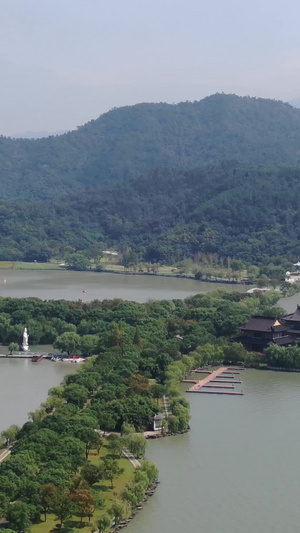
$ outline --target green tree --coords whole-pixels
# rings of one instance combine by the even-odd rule
[[[70,499],[70,494],[65,488],[61,487],[62,488],[58,488],[56,492],[51,499],[50,505],[52,510],[57,517],[60,521],[60,528],[62,528],[65,521],[71,517],[74,511],[74,504],[71,498]]]
[[[125,422],[124,422],[122,426],[121,431],[122,436],[127,436],[131,434],[131,433],[135,433],[135,429],[134,426]]]
[[[109,510],[110,515],[114,518],[114,522],[115,526],[119,525],[121,521],[122,520],[128,517],[130,513],[130,508],[127,502],[121,500],[115,499]]]
[[[99,467],[89,462],[88,462],[83,465],[83,466],[81,470],[81,475],[86,482],[91,486],[99,481],[100,477]]]
[[[63,397],[68,401],[66,402],[71,403],[79,407],[79,408],[83,408],[84,405],[88,398],[89,394],[88,390],[84,387],[80,385],[74,384],[70,385],[68,385],[64,388]]]
[[[53,483],[49,483],[41,486],[40,493],[40,503],[42,508],[44,512],[44,520],[46,521],[47,517],[47,513],[48,513],[51,507],[51,503],[56,494],[57,488]]]
[[[97,526],[99,530],[99,533],[105,533],[109,530],[111,525],[111,521],[110,517],[106,514],[103,514],[97,522]]]
[[[90,261],[89,260],[84,253],[80,252],[75,252],[77,253],[69,254],[67,255],[65,260],[67,265],[69,269],[79,271],[83,271],[88,270],[88,269],[90,265]]]
[[[157,400],[157,406],[159,402],[159,399],[161,399],[165,393],[165,388],[163,385],[156,383],[155,384],[151,386],[150,391],[151,396]]]
[[[142,482],[134,482],[136,483],[131,483],[127,484],[123,492],[123,499],[129,503],[132,509],[136,508],[144,498],[145,496],[145,492],[147,487],[147,483],[146,485]],[[147,481],[147,477],[145,476],[146,477],[146,481]]]
[[[19,349],[19,345],[15,342],[11,342],[8,347],[9,353],[11,356],[13,352],[18,350]]]
[[[85,254],[89,259],[93,260],[95,265],[99,265],[100,261],[103,256],[103,249],[104,245],[100,242],[101,243],[93,243],[85,252]]]
[[[128,252],[123,254],[122,260],[121,263],[124,267],[126,269],[135,265],[138,263],[138,255],[134,252],[131,250]]]
[[[31,518],[33,509],[29,504],[22,502],[16,502],[12,505],[10,505],[7,514],[7,518],[12,529],[19,533],[28,532],[32,523]]]
[[[143,434],[139,433],[135,433],[130,435],[126,438],[126,445],[130,451],[135,457],[139,458],[144,457],[146,449],[147,444],[146,439]]]
[[[19,431],[20,431],[20,427],[16,425],[11,425],[10,427],[5,430],[4,429],[1,433],[1,437],[5,439],[7,445],[12,445],[16,439],[16,437]]]
[[[121,455],[122,450],[124,447],[124,440],[118,437],[117,435],[111,434],[108,438],[108,446],[107,446],[111,454],[120,457]]]
[[[82,354],[88,356],[88,355],[92,355],[96,353],[97,346],[99,341],[98,337],[95,335],[85,335],[81,337],[81,350]]]
[[[176,416],[173,415],[168,418],[168,428],[171,433],[175,433],[178,431],[179,427],[179,420],[177,416]]]
[[[260,288],[264,288],[268,286],[269,280],[268,276],[267,276],[264,274],[257,279],[257,286]]]
[[[54,344],[54,347],[62,351],[62,352],[66,352],[69,354],[74,353],[78,353],[76,352],[80,351],[81,345],[81,339],[79,335],[77,333],[73,332],[66,332],[59,336],[58,336]]]
[[[144,472],[147,476],[149,483],[153,483],[158,478],[159,472],[157,467],[156,464],[150,461],[146,460],[144,460],[141,465],[142,466],[135,470],[135,477],[138,473],[138,471],[140,471]]]
[[[1,492],[11,500],[15,499],[19,491],[20,487],[20,477],[16,475],[13,471],[10,470],[9,472],[3,472],[0,476],[0,482]]]
[[[0,520],[5,517],[9,506],[9,499],[8,495],[1,491],[0,494]],[[4,489],[1,486],[2,490]]]
[[[120,467],[117,460],[110,458],[105,458],[100,464],[100,465],[99,469],[101,478],[104,479],[110,480],[111,484],[111,488],[113,488],[113,483],[114,479],[120,476],[124,471],[124,469]]]

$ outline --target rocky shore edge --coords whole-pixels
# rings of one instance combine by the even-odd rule
[[[190,426],[185,430],[180,431],[173,433],[168,433],[164,434],[160,433],[146,434],[145,437],[147,439],[155,439],[169,437],[175,436],[187,433],[191,430]]]
[[[119,524],[111,526],[110,533],[114,533],[121,529],[127,527],[134,518],[143,508],[143,504],[145,504],[154,494],[157,488],[160,483],[161,482],[157,479],[149,486],[144,499],[132,512],[130,516],[126,519],[121,521]],[[94,533],[98,533],[98,532],[97,528],[91,532]]]

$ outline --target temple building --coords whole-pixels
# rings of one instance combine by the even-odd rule
[[[287,315],[286,315],[282,317],[282,321],[288,326],[288,335],[294,339],[296,339],[300,337],[300,305],[297,305],[297,307],[294,313]]]
[[[265,349],[274,344],[286,347],[291,346],[295,344],[295,337],[293,338],[290,334],[292,327],[287,321],[286,317],[277,319],[278,318],[257,315],[252,317],[246,324],[240,327],[241,335],[237,340],[237,341],[242,343],[246,349],[250,351],[263,352]],[[299,310],[299,320],[298,325],[300,330],[300,307]],[[289,317],[294,315],[288,315]]]

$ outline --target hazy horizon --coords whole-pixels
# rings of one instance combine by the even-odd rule
[[[284,5],[278,0],[257,0],[247,5],[237,0],[213,0],[208,4],[200,0],[143,0],[130,0],[121,4],[116,0],[111,0],[109,4],[101,0],[69,0],[48,2],[44,0],[2,0],[0,26],[2,80],[0,91],[1,134],[9,136],[32,132],[54,133],[74,129],[112,108],[144,102],[161,102],[174,103],[198,100],[217,92],[232,93],[288,101],[296,106],[299,95],[300,68],[298,59],[300,44],[298,25],[299,6],[292,0],[287,0]]]

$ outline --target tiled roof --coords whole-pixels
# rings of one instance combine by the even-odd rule
[[[240,327],[241,330],[246,331],[260,331],[265,332],[270,331],[268,332],[274,331],[278,332],[287,330],[287,326],[280,323],[279,320],[273,317],[257,316],[253,316],[244,326]],[[277,323],[278,325],[273,325]]]
[[[165,419],[165,415],[164,415],[160,413],[158,415],[157,413],[154,417],[155,422],[156,421],[159,420],[163,420]]]
[[[282,346],[290,344],[295,344],[295,340],[290,337],[286,336],[282,337],[281,337],[274,339],[273,338],[273,343],[276,343],[274,344]]]
[[[298,304],[297,307],[294,313],[287,315],[286,314],[283,318],[284,320],[299,321],[300,323],[300,307]]]

